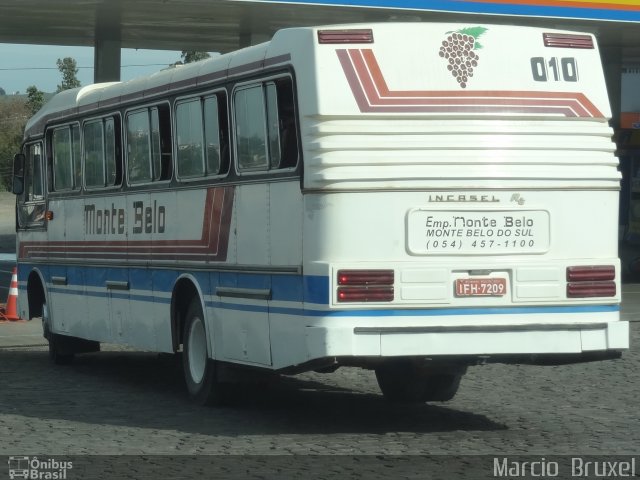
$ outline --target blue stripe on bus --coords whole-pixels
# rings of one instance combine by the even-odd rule
[[[614,20],[632,22],[640,22],[640,12],[636,11],[592,7],[548,6],[460,1],[442,0],[433,0],[429,2],[421,0],[293,0],[293,3],[307,4],[311,3],[316,4],[350,6],[413,9],[423,11],[435,11],[508,15],[540,17],[555,17],[600,20]]]
[[[273,301],[294,302],[305,302],[323,305],[329,305],[329,278],[325,276],[248,273],[234,273],[211,271],[196,271],[142,268],[111,267],[107,268],[53,265],[49,266],[21,264],[18,273],[20,283],[26,281],[23,272],[30,272],[33,267],[41,270],[50,285],[52,276],[66,277],[66,287],[55,287],[49,290],[61,293],[73,291],[83,295],[85,286],[96,289],[105,288],[107,280],[128,282],[131,290],[152,291],[162,293],[171,293],[177,278],[184,273],[188,273],[194,277],[205,294],[214,294],[217,286],[253,289],[271,289],[271,297]],[[96,292],[91,296],[99,296]]]
[[[329,291],[329,278],[322,276],[304,276],[303,283],[304,281],[304,300],[310,303],[328,305],[330,296]],[[274,300],[280,300],[280,299],[274,297]]]
[[[332,310],[320,309],[298,306],[303,304],[297,302],[292,307],[257,304],[246,304],[226,302],[216,300],[204,302],[207,307],[239,311],[300,316],[327,317],[410,317],[461,316],[494,315],[546,314],[607,313],[620,311],[619,305],[591,305],[516,307],[459,308],[407,309],[374,309]],[[71,288],[52,287],[48,291],[55,293],[101,298],[109,297],[119,299],[170,304],[171,299],[167,297],[159,297],[148,294],[133,294],[117,291],[103,292],[85,291],[81,289]]]

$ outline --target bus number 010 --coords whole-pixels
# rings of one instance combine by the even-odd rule
[[[547,60],[543,57],[532,57],[530,61],[533,78],[535,81],[544,82],[551,80],[555,81],[578,82],[578,71],[576,58],[570,57],[566,57],[558,60],[557,56]]]

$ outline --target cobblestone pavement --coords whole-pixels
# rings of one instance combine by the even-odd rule
[[[640,451],[640,350],[640,321],[631,322],[632,348],[620,360],[552,367],[492,365],[472,367],[464,377],[459,393],[451,402],[411,406],[395,406],[383,401],[372,372],[346,367],[332,374],[310,373],[281,379],[274,384],[245,388],[243,397],[235,407],[207,408],[191,405],[186,396],[179,357],[128,351],[111,346],[101,353],[78,356],[74,364],[65,367],[49,364],[45,346],[29,346],[42,341],[29,321],[6,328],[33,332],[19,347],[0,342],[0,455],[170,455],[237,454],[265,455],[284,454],[316,455],[473,455],[477,454],[500,455],[638,455]],[[622,316],[640,318],[640,301],[627,303]],[[626,287],[626,299],[640,299],[640,287]]]
[[[245,454],[479,454],[483,453],[576,454],[637,454],[640,443],[639,391],[640,356],[636,347],[620,360],[554,367],[487,365],[470,368],[454,401],[409,407],[388,405],[380,395],[372,372],[344,367],[333,374],[306,374],[282,379],[274,385],[247,388],[240,403],[232,408],[204,408],[190,404],[185,395],[179,362],[171,356],[125,351],[109,351],[81,356],[67,368],[49,364],[45,347],[0,348],[0,438],[5,439],[0,448],[0,454]],[[640,340],[640,322],[631,323],[634,348]]]

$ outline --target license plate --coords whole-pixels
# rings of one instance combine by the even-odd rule
[[[476,278],[474,279],[456,279],[455,284],[455,295],[458,297],[493,296],[505,296],[507,289],[506,278]]]

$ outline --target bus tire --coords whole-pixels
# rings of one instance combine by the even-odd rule
[[[65,351],[66,350],[60,346],[64,342],[60,335],[56,334],[50,333],[48,350],[50,359],[54,364],[59,365],[68,365],[72,363],[75,357],[74,353],[70,353]]]
[[[410,362],[391,362],[378,366],[375,370],[376,378],[380,389],[386,401],[404,403],[420,403],[424,402],[423,398],[424,388],[423,382],[416,367]]]
[[[50,322],[48,314],[48,308],[46,303],[42,303],[42,315],[43,335],[48,341],[48,355],[51,362],[57,365],[68,365],[72,363],[74,359],[74,354],[64,348],[64,340],[61,336],[50,331]]]
[[[412,403],[423,403],[429,401],[444,401],[451,400],[457,392],[462,374],[450,373],[437,373],[421,367],[410,361],[398,361],[380,365],[375,371],[378,384],[386,400],[393,402]]]
[[[229,403],[229,385],[218,381],[217,376],[217,362],[209,357],[205,323],[201,305],[197,298],[190,303],[185,319],[183,341],[183,352],[182,356],[185,381],[190,398],[196,403],[202,405],[223,405]]]
[[[434,374],[427,377],[425,384],[425,390],[422,398],[424,402],[433,401],[449,401],[454,397],[458,390],[462,376],[461,374]]]

